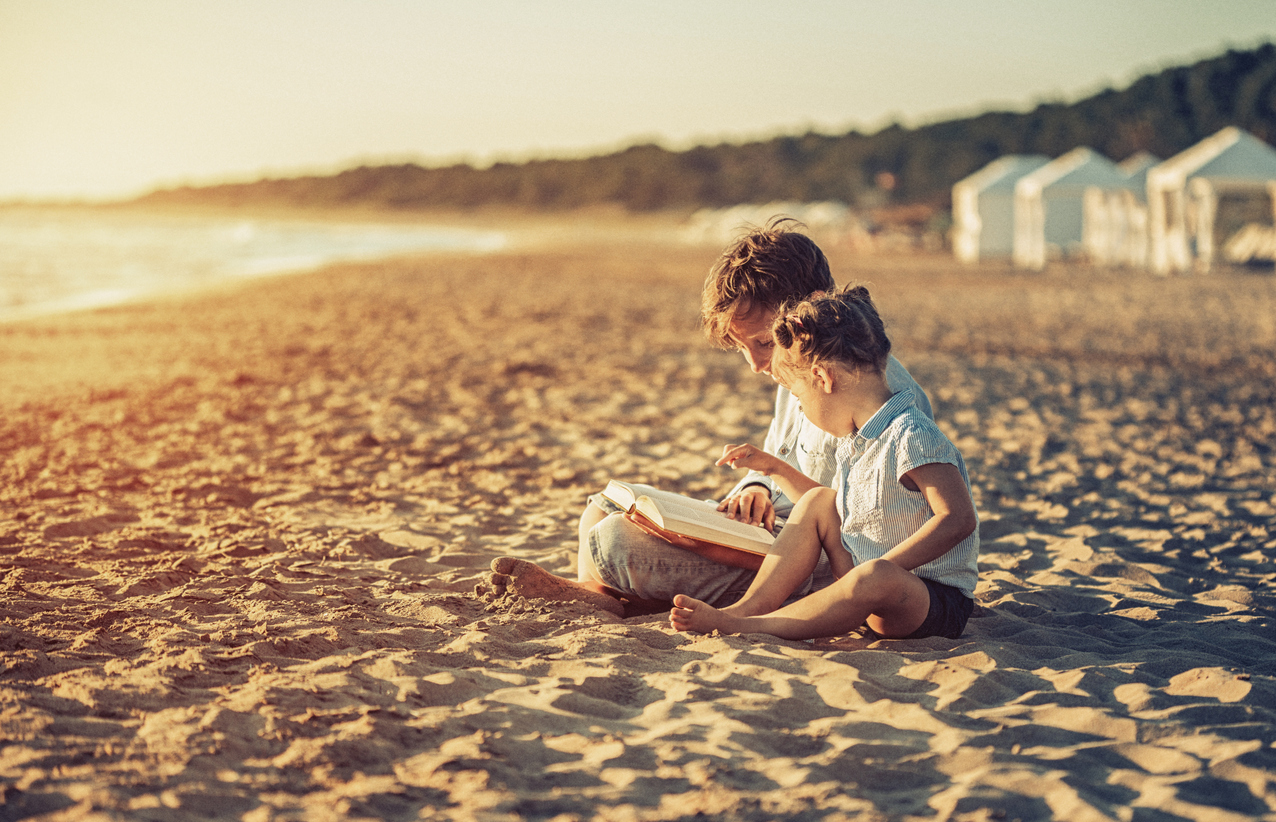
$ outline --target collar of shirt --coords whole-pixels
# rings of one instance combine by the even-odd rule
[[[890,399],[883,405],[855,435],[867,439],[875,439],[881,435],[893,420],[908,409],[917,405],[910,391],[902,391],[892,395]]]
[[[917,404],[910,391],[901,391],[892,395],[857,432],[842,438],[837,450],[838,461],[842,463],[847,462],[856,449],[857,444],[878,438],[886,429],[894,419]]]

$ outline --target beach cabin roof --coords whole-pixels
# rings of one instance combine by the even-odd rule
[[[1161,163],[1161,159],[1147,151],[1139,151],[1117,164],[1118,168],[1129,177],[1133,177],[1139,174],[1145,175],[1149,169]]]
[[[1161,163],[1161,159],[1146,151],[1140,151],[1117,164],[1118,169],[1126,176],[1125,188],[1135,193],[1139,201],[1146,202],[1147,182],[1147,177],[1150,170]]]
[[[1125,186],[1126,175],[1110,160],[1087,147],[1079,147],[1070,151],[1021,178],[1016,185],[1016,195],[1031,197],[1050,189],[1061,190],[1074,189],[1079,198],[1087,187],[1092,186],[1111,188]]]
[[[1237,188],[1265,188],[1269,182],[1276,181],[1276,149],[1245,131],[1236,127],[1227,127],[1151,169],[1148,174],[1148,187],[1163,191],[1183,188],[1188,180],[1200,178],[1209,181],[1216,189]]]
[[[955,185],[973,190],[977,193],[1000,191],[1012,193],[1016,182],[1023,176],[1048,163],[1050,158],[1040,155],[1007,155],[991,162],[979,170],[961,180]]]

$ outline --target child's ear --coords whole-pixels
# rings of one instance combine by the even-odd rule
[[[832,394],[836,387],[836,381],[833,372],[828,368],[822,365],[814,365],[811,369],[813,383],[821,392]]]

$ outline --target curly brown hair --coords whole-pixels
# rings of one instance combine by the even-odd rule
[[[805,366],[834,362],[854,371],[869,371],[884,373],[891,347],[883,322],[866,287],[856,284],[851,284],[836,292],[816,295],[808,299],[781,306],[772,329],[776,345],[786,349],[798,365]]]
[[[703,287],[701,313],[704,330],[711,342],[723,348],[735,348],[728,336],[728,327],[733,317],[750,312],[755,308],[773,310],[786,303],[802,300],[815,293],[832,290],[835,286],[827,259],[815,242],[795,229],[805,226],[791,217],[778,216],[771,219],[765,228],[753,228],[725,250],[711,269]]]

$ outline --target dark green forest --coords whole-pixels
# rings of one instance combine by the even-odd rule
[[[632,211],[718,207],[744,203],[835,200],[854,205],[868,201],[948,207],[951,185],[989,162],[1007,153],[1037,153],[1054,157],[1084,144],[1117,161],[1143,149],[1165,159],[1228,125],[1236,125],[1271,143],[1276,142],[1276,46],[1270,43],[1251,50],[1230,50],[1217,57],[1147,75],[1121,90],[1108,89],[1075,103],[1044,103],[1027,112],[993,112],[911,128],[894,125],[868,135],[855,130],[839,135],[809,133],[738,144],[726,143],[674,152],[653,144],[636,145],[619,152],[579,159],[543,159],[478,168],[465,164],[431,167],[409,164],[357,167],[334,175],[268,179],[252,183],[168,189],[145,195],[140,202],[417,209],[501,206],[541,210],[565,210],[597,205],[618,205]]]

